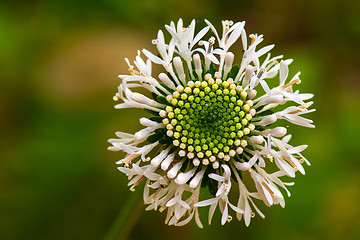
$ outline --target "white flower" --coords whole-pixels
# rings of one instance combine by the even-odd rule
[[[130,189],[135,190],[141,182],[145,182],[143,198],[148,210],[167,211],[165,224],[180,226],[187,224],[194,218],[198,226],[202,227],[198,207],[209,206],[209,225],[218,206],[222,215],[220,223],[224,224],[232,219],[229,208],[233,210],[238,220],[243,219],[247,227],[255,213],[265,218],[254,202],[254,198],[261,200],[267,206],[278,204],[285,207],[285,200],[281,191],[285,191],[290,196],[287,186],[294,184],[281,181],[282,176],[295,177],[296,173],[306,174],[302,163],[310,164],[301,153],[308,145],[293,146],[289,144],[291,136],[283,125],[273,125],[279,118],[303,127],[314,127],[313,121],[302,116],[315,110],[309,108],[314,102],[305,102],[314,96],[294,89],[300,83],[299,72],[292,79],[287,80],[292,59],[282,60],[283,56],[272,56],[269,52],[275,45],[259,47],[263,40],[263,35],[250,34],[251,43],[247,43],[247,37],[244,27],[246,22],[223,21],[221,36],[209,21],[205,19],[206,27],[196,32],[194,19],[187,28],[181,19],[176,24],[172,22],[165,26],[170,38],[167,43],[163,30],[158,30],[157,39],[152,40],[158,52],[153,53],[145,49],[138,52],[132,65],[126,58],[130,74],[119,75],[122,81],[113,99],[120,102],[114,108],[141,108],[153,115],[140,118],[140,124],[144,127],[133,134],[116,132],[117,138],[111,139],[109,150],[126,152],[125,158],[117,161],[118,169],[128,176]],[[240,40],[244,52],[238,66],[234,62],[236,55],[229,50]],[[242,172],[248,172],[257,189],[251,193],[242,179]],[[236,206],[229,201],[232,189],[238,185]],[[160,65],[163,69],[154,75],[152,64]],[[213,197],[203,197],[204,188],[208,188]],[[279,75],[276,87],[267,82]],[[277,167],[275,172],[268,172],[268,166]]]

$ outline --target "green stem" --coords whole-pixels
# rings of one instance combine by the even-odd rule
[[[137,221],[141,215],[143,206],[140,189],[137,190],[139,191],[131,192],[129,196],[109,230],[106,234],[103,240],[115,240],[120,239],[124,240],[127,239]]]

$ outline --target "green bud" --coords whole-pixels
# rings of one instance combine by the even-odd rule
[[[176,124],[177,126],[177,120],[176,119],[172,119],[171,121],[171,125],[175,126]]]
[[[175,128],[175,129],[177,132],[181,132],[182,130],[182,126],[181,125],[177,125]]]
[[[176,106],[178,102],[178,100],[174,98],[171,100],[171,104],[174,106]]]
[[[174,118],[175,115],[174,112],[169,112],[168,115],[169,120],[170,119]]]
[[[209,150],[208,149],[205,153],[206,156],[209,157],[212,155],[212,152]]]
[[[240,93],[241,98],[245,99],[247,96],[247,92],[243,91]]]
[[[235,96],[236,94],[236,90],[232,89],[231,91],[230,89],[230,95]]]
[[[250,133],[250,129],[249,128],[245,128],[243,129],[244,135],[248,135]]]
[[[245,112],[249,112],[250,108],[251,107],[247,104],[246,103],[243,107],[243,109]]]
[[[202,150],[201,147],[202,146],[197,145],[195,148],[196,153],[197,152],[200,152]]]
[[[251,114],[246,114],[245,119],[247,119],[249,122],[252,118]]]
[[[204,157],[204,153],[202,152],[198,152],[197,155],[198,158],[203,158]]]
[[[213,153],[216,154],[219,152],[219,149],[216,147],[215,146],[212,150]]]
[[[248,122],[245,118],[241,120],[242,125],[245,126],[249,123]]]
[[[182,95],[181,93],[181,98],[182,100],[186,100],[188,97],[189,96],[185,93],[183,93]]]
[[[193,152],[194,150],[194,148],[191,144],[189,147],[188,145],[188,150],[189,152]]]

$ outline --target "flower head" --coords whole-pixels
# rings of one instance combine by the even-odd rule
[[[255,213],[252,208],[262,217],[264,216],[253,202],[254,198],[262,200],[267,206],[278,204],[285,207],[285,201],[279,186],[290,196],[286,186],[293,184],[284,182],[280,178],[284,176],[294,177],[297,171],[304,174],[303,162],[310,164],[301,154],[307,145],[293,147],[288,143],[292,135],[286,135],[287,128],[274,124],[279,118],[300,126],[313,127],[312,120],[299,116],[316,110],[309,108],[313,102],[305,102],[314,95],[300,93],[292,88],[301,82],[298,74],[288,81],[288,66],[293,60],[281,60],[282,56],[271,57],[269,52],[275,45],[258,48],[263,39],[262,35],[251,34],[249,44],[244,28],[245,22],[223,21],[222,36],[218,34],[215,28],[209,21],[205,20],[207,26],[195,34],[195,20],[186,28],[180,18],[176,26],[172,21],[166,28],[171,37],[169,44],[165,42],[164,34],[160,29],[156,38],[153,42],[159,52],[154,54],[143,48],[144,60],[139,51],[132,66],[127,58],[130,75],[119,75],[122,81],[113,100],[121,102],[114,108],[139,108],[148,111],[152,116],[140,118],[140,124],[145,127],[134,134],[116,132],[118,138],[108,140],[112,145],[109,150],[126,152],[127,156],[118,162],[120,171],[128,175],[130,189],[134,191],[141,181],[145,181],[144,194],[144,202],[148,205],[147,210],[167,210],[166,223],[172,225],[184,225],[194,217],[198,226],[202,226],[197,208],[210,205],[209,216],[209,224],[217,206],[222,214],[221,224],[233,219],[228,209],[232,209],[239,220],[243,217],[247,226]],[[235,54],[228,50],[240,39],[244,50],[240,64],[233,65]],[[235,185],[239,187],[237,204],[231,203],[228,196]],[[250,192],[242,179],[244,174],[252,180],[256,188],[256,192]],[[152,64],[162,65],[164,70],[157,76],[152,76]],[[267,172],[266,165],[274,165],[279,169],[271,173]],[[279,80],[275,87],[270,87],[268,83],[278,76]],[[151,95],[145,95],[134,90],[144,87]],[[281,107],[287,102],[287,107]]]

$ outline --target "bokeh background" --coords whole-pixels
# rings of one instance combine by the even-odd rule
[[[112,235],[119,239],[339,239],[360,239],[360,163],[359,159],[360,81],[360,7],[358,1],[319,1],[305,0],[301,1],[177,0],[158,0],[126,1],[118,0],[78,1],[62,0],[38,1],[0,1],[0,217],[0,239],[7,240],[88,239],[109,239]],[[128,72],[123,58],[128,57],[133,60],[138,49],[146,48],[154,51],[151,41],[156,35],[158,29],[180,17],[188,24],[195,17],[199,28],[205,26],[203,19],[210,19],[218,29],[222,19],[245,20],[247,33],[260,33],[265,35],[265,44],[276,43],[273,53],[296,59],[291,65],[291,75],[301,69],[302,83],[299,87],[301,91],[315,93],[314,106],[318,111],[309,115],[315,121],[316,129],[292,128],[294,145],[307,143],[310,147],[304,153],[313,165],[306,168],[307,174],[297,176],[295,186],[291,187],[292,197],[286,199],[286,208],[260,206],[267,218],[255,217],[248,229],[243,222],[233,221],[222,228],[216,215],[211,226],[206,225],[207,208],[202,215],[204,229],[198,229],[193,221],[185,227],[171,227],[164,225],[165,214],[144,211],[144,205],[128,190],[126,177],[116,169],[115,162],[123,156],[119,153],[107,151],[107,139],[113,137],[116,130],[135,132],[141,125],[135,120],[144,114],[140,111],[114,110],[112,98],[119,83],[118,74]],[[114,228],[114,221],[120,222],[121,229]]]

